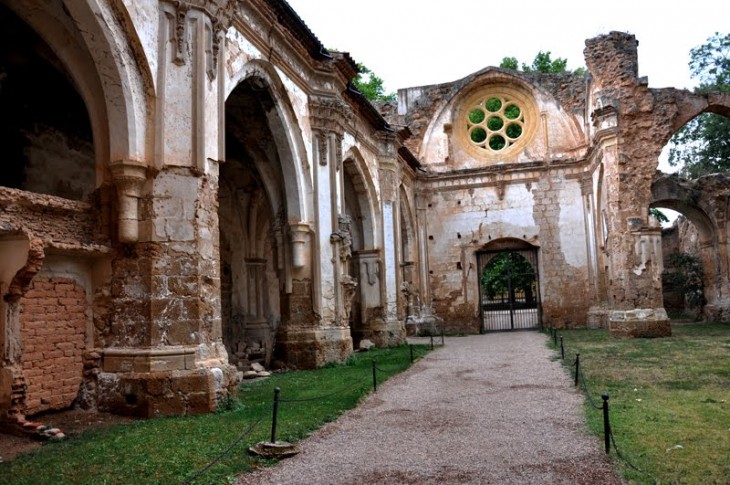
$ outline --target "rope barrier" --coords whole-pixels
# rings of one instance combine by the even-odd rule
[[[351,391],[363,386],[363,383],[359,383],[359,384],[345,388],[340,389],[331,393],[320,396],[310,398],[296,399],[280,399],[279,402],[282,403],[301,403],[322,400],[344,392]]]
[[[258,420],[248,427],[239,438],[230,444],[228,448],[227,448],[217,456],[206,466],[184,481],[182,485],[188,485],[208,471],[224,457],[228,454],[246,438],[250,435],[253,431],[264,419],[265,416],[263,412]]]
[[[577,386],[579,382],[583,391],[587,397],[592,407],[597,410],[604,410],[604,406],[597,404],[592,395],[583,371],[580,361],[580,354],[576,354],[576,359],[571,365],[575,370],[575,381]],[[642,470],[636,466],[624,456],[617,444],[615,436],[613,432],[613,428],[610,423],[604,423],[605,430],[603,432],[607,432],[607,437],[620,460],[627,464],[630,468],[651,478],[656,483],[660,483],[657,479],[648,473]],[[561,352],[564,356],[563,338],[561,335],[560,340]],[[605,394],[602,396],[606,402],[609,396]]]

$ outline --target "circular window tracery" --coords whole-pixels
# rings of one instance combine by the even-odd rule
[[[518,153],[517,149],[529,143],[535,130],[536,118],[534,104],[530,96],[521,89],[513,86],[489,86],[480,90],[475,94],[466,99],[458,113],[459,120],[456,125],[465,127],[458,136],[469,151],[483,156],[503,158],[508,155]]]
[[[470,132],[470,141],[480,148],[496,152],[508,148],[522,137],[525,118],[518,102],[505,96],[479,99],[476,106],[471,106],[468,118],[467,128]],[[485,111],[489,112],[488,118]]]

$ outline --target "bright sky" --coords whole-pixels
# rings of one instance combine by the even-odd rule
[[[688,66],[690,49],[703,43],[715,32],[727,33],[730,28],[730,0],[606,0],[599,2],[588,0],[523,0],[514,2],[487,0],[453,0],[441,1],[411,0],[366,0],[359,2],[343,0],[287,0],[325,47],[349,52],[356,61],[365,64],[384,80],[387,93],[402,88],[454,81],[488,66],[497,66],[505,55],[516,57],[520,62],[531,63],[538,51],[550,51],[553,57],[567,58],[570,70],[584,65],[583,51],[585,39],[615,30],[633,33],[639,41],[639,67],[641,76],[648,76],[650,87],[692,87]]]
[[[553,58],[567,58],[569,70],[585,65],[583,54],[586,39],[615,30],[634,34],[639,41],[639,76],[648,76],[650,87],[693,88],[697,83],[689,77],[689,50],[702,44],[717,31],[725,35],[730,29],[730,0],[605,0],[601,2],[590,0],[524,0],[498,2],[494,0],[366,0],[359,2],[343,0],[286,0],[327,48],[349,52],[355,60],[367,66],[384,80],[386,93],[402,88],[455,81],[488,66],[497,66],[505,56],[517,57],[518,61],[530,64],[539,51],[550,51]],[[660,169],[668,173],[677,170],[668,165],[665,153],[660,159]],[[676,212],[665,210],[673,221]]]

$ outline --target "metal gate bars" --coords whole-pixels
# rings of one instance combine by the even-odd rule
[[[482,331],[492,331],[539,328],[541,321],[537,256],[537,249],[521,250],[486,251],[477,254],[479,272],[480,298],[480,305],[482,321]]]

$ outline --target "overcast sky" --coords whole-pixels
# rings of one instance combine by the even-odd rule
[[[523,0],[497,2],[493,0],[450,0],[435,2],[423,0],[367,0],[356,2],[345,0],[288,0],[289,3],[325,46],[350,53],[355,60],[366,65],[384,80],[388,92],[401,88],[454,81],[488,66],[497,66],[503,57],[512,56],[530,64],[538,51],[550,51],[553,57],[567,58],[570,70],[584,65],[583,51],[585,39],[615,30],[633,33],[639,41],[639,75],[648,76],[650,87],[692,87],[688,66],[690,49],[705,42],[715,32],[727,33],[730,28],[730,0],[664,0],[606,0],[599,2],[588,0]]]

